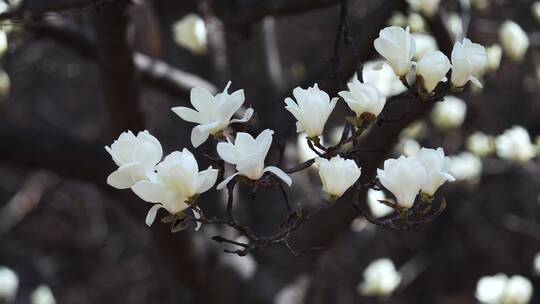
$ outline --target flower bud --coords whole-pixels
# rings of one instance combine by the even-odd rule
[[[466,103],[462,100],[456,97],[452,96],[446,96],[443,102],[436,103],[431,113],[431,119],[436,126],[441,129],[444,130],[451,128],[458,127],[462,125],[465,119],[467,111],[467,107]]]
[[[483,72],[487,64],[487,56],[485,48],[482,45],[474,43],[466,38],[461,42],[456,42],[454,45],[451,56],[452,68],[452,75],[451,80],[453,85],[457,87],[464,87],[468,81],[472,81],[476,85],[481,87],[482,86],[480,82],[475,76]]]
[[[451,66],[450,61],[443,53],[439,51],[435,51],[426,55],[418,62],[416,70],[417,71],[417,75],[422,76],[423,84],[424,89],[430,94],[436,87],[439,82],[443,81],[447,81],[446,74],[450,70]]]
[[[389,296],[397,288],[401,281],[401,274],[396,269],[392,261],[387,258],[382,258],[372,262],[363,272],[363,282],[358,285],[357,289],[360,294],[367,296]]]
[[[389,64],[398,76],[405,76],[410,71],[412,64],[412,59],[415,53],[415,44],[414,39],[410,33],[410,29],[408,27],[405,31],[403,28],[395,26],[391,26],[385,28],[380,31],[379,36],[374,42],[374,46],[377,52],[388,61]]]
[[[529,46],[529,39],[527,35],[520,26],[516,23],[512,21],[505,21],[499,30],[499,38],[501,42],[503,48],[505,52],[513,61],[520,62],[523,58]]]
[[[496,137],[496,143],[497,155],[501,158],[523,163],[528,161],[536,155],[536,150],[531,141],[529,134],[526,129],[520,126],[515,126],[503,132],[503,134]]]
[[[319,173],[323,186],[323,190],[334,198],[338,198],[342,196],[346,190],[352,186],[357,181],[361,174],[361,169],[356,164],[354,160],[348,159],[344,159],[339,156],[335,156],[329,160],[322,158],[317,158],[316,161],[319,169]]]
[[[195,14],[188,14],[178,21],[173,24],[173,28],[174,40],[178,45],[185,48],[189,50],[195,54],[204,54],[207,49],[207,31],[205,23],[203,19],[199,16]]]
[[[361,83],[355,76],[348,84],[349,91],[342,91],[338,93],[345,101],[351,110],[355,112],[357,117],[361,117],[365,113],[373,114],[375,117],[379,115],[383,109],[386,102],[385,96],[374,86],[368,83]]]

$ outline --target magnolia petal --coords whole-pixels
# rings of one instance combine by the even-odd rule
[[[202,88],[198,87],[194,87],[191,91],[190,97],[191,103],[194,107],[194,108],[200,112],[202,112],[206,111],[215,107],[215,100],[214,96],[206,90]]]
[[[218,115],[220,116],[223,121],[229,121],[235,112],[240,108],[243,103],[245,99],[244,90],[239,90],[234,92],[225,100],[221,103]]]
[[[243,123],[249,121],[253,115],[254,113],[254,109],[252,108],[248,108],[244,113],[243,117],[239,119],[233,119],[228,123]]]
[[[208,138],[210,136],[210,132],[218,126],[219,122],[214,122],[212,123],[203,125],[199,125],[194,128],[193,129],[191,135],[191,140],[192,144],[195,148],[199,146],[205,142]]]
[[[147,214],[145,221],[146,225],[150,227],[153,223],[154,222],[157,215],[157,211],[161,208],[163,208],[164,207],[160,204],[155,204],[155,205],[151,207]]]
[[[120,189],[128,189],[140,180],[136,177],[142,175],[138,173],[140,173],[142,169],[141,170],[142,165],[138,163],[129,163],[119,167],[119,168],[115,171],[110,174],[107,179],[107,184],[115,188]]]
[[[173,107],[171,110],[182,119],[188,122],[197,123],[202,123],[202,118],[200,113],[190,108],[184,107],[178,106],[180,107]]]
[[[475,78],[477,77],[472,76],[468,78],[470,79],[469,80],[475,85],[480,88],[483,88],[483,86],[479,79]]]
[[[256,146],[259,151],[260,154],[264,155],[265,158],[268,152],[272,142],[272,139],[274,131],[269,129],[266,129],[260,133],[255,140]]]
[[[226,162],[232,164],[236,165],[240,160],[240,155],[238,151],[234,145],[230,143],[226,143],[222,142],[218,143],[216,148],[219,156]]]
[[[200,181],[200,185],[198,190],[196,192],[201,193],[205,192],[211,188],[216,182],[218,174],[218,170],[214,169],[210,166],[209,168],[205,170],[198,173],[198,177]]]
[[[223,189],[230,181],[238,175],[240,174],[238,172],[228,177],[220,183],[217,185],[216,189],[219,190]]]
[[[162,203],[166,201],[168,192],[164,187],[158,184],[148,181],[140,181],[131,188],[133,192],[143,200],[147,202],[154,203]]]
[[[269,166],[265,168],[264,168],[263,172],[269,172],[273,174],[284,182],[290,187],[292,183],[292,179],[283,171],[279,168],[274,166]]]

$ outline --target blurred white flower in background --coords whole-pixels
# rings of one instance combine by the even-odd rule
[[[540,1],[534,1],[531,6],[531,10],[533,15],[540,24]]]
[[[357,181],[361,174],[361,170],[357,165],[354,160],[341,158],[339,155],[328,160],[323,158],[318,158],[315,160],[318,166],[319,175],[323,185],[323,191],[331,195],[333,201],[334,200],[342,196],[346,190],[352,186]]]
[[[379,32],[379,37],[375,39],[374,44],[375,49],[381,56],[385,58],[394,71],[399,76],[405,76],[410,70],[412,66],[412,59],[415,53],[415,42],[409,28],[405,29],[397,26],[391,26],[383,29]]]
[[[209,92],[202,88],[196,87],[191,90],[190,97],[190,101],[195,109],[180,106],[170,109],[181,118],[186,121],[199,124],[192,129],[191,138],[192,145],[196,148],[205,142],[211,134],[220,137],[223,131],[232,123],[236,123],[247,122],[252,116],[254,111],[250,108],[245,111],[244,116],[240,119],[231,119],[236,112],[240,109],[245,100],[244,90],[238,90],[229,95],[228,91],[231,84],[229,80],[223,92],[214,96]]]
[[[527,278],[517,275],[509,277],[501,273],[493,276],[488,276],[480,278],[477,284],[475,296],[481,303],[488,304],[526,304],[530,302],[533,292],[533,287],[531,283]]]
[[[392,213],[394,209],[378,201],[387,199],[383,191],[382,190],[369,189],[367,192],[367,204],[373,216],[380,218]]]
[[[417,61],[423,58],[426,54],[431,53],[438,50],[438,46],[437,43],[435,39],[432,35],[428,34],[420,33],[412,33],[413,37],[415,41],[416,46],[416,50],[413,59]]]
[[[486,53],[488,62],[487,66],[491,71],[495,71],[499,68],[502,56],[502,49],[500,45],[498,43],[486,48]]]
[[[383,169],[377,169],[377,176],[382,185],[395,196],[397,205],[402,208],[410,208],[413,206],[415,199],[423,185],[427,182],[427,173],[423,165],[418,160],[416,157],[409,157],[401,156],[396,159],[388,159],[384,161]]]
[[[250,134],[242,132],[237,133],[234,143],[228,142],[220,142],[217,146],[217,151],[220,157],[226,162],[236,166],[237,172],[227,178],[216,187],[219,190],[224,188],[228,182],[238,175],[244,176],[252,180],[257,180],[261,178],[265,172],[270,172],[290,186],[292,182],[291,178],[279,168],[274,166],[270,166],[264,167],[264,161],[272,143],[273,130],[266,129],[259,134],[255,139]]]
[[[198,15],[194,14],[188,14],[178,21],[173,24],[173,37],[175,42],[180,46],[185,48],[198,55],[206,53],[207,49],[207,30],[206,25],[203,18]]]
[[[447,81],[446,74],[450,70],[451,66],[450,61],[442,52],[438,51],[434,51],[423,56],[416,66],[417,75],[421,76],[424,89],[429,93],[431,93],[441,81],[445,82]]]
[[[487,65],[487,56],[485,48],[481,45],[473,42],[465,37],[462,42],[455,42],[451,55],[452,71],[451,82],[457,87],[462,87],[466,85],[468,81],[470,81],[477,86],[482,87],[481,82],[475,77],[482,73]]]
[[[32,291],[30,296],[31,302],[33,304],[54,304],[57,302],[56,301],[53,294],[51,289],[47,286],[45,285],[41,285],[36,288],[36,289]]]
[[[374,296],[385,297],[390,295],[399,285],[401,281],[401,274],[396,269],[392,261],[387,258],[381,258],[370,263],[364,271],[363,274],[363,281],[358,285],[357,289],[360,294],[367,296]]]
[[[404,155],[407,156],[411,156],[416,154],[421,148],[420,144],[415,139],[411,138],[402,138],[398,144],[398,145],[397,149],[399,153]]]
[[[465,119],[467,111],[467,107],[466,103],[462,99],[452,96],[445,96],[443,102],[437,102],[433,108],[431,115],[431,119],[434,124],[440,129],[445,130],[451,128],[458,127],[462,125]]]
[[[540,276],[540,252],[535,255],[533,265],[533,273],[538,276],[539,274]]]
[[[0,99],[5,99],[9,96],[11,85],[11,83],[9,75],[2,69],[0,69]]]
[[[155,167],[161,159],[163,154],[161,145],[159,141],[147,131],[139,132],[136,137],[131,131],[123,132],[118,139],[114,141],[112,145],[105,147],[106,151],[111,155],[114,162],[119,168],[108,176],[107,183],[111,186],[118,189],[125,189],[129,188],[140,181],[150,179],[154,174]]]
[[[399,94],[407,90],[400,80],[398,76],[394,73],[391,67],[385,62],[369,61],[371,62],[366,62],[363,66],[362,74],[364,83],[368,83],[373,85],[383,94],[387,97]],[[381,65],[380,68],[376,66]]]
[[[132,187],[133,192],[143,200],[155,204],[147,214],[146,223],[149,227],[154,222],[158,209],[164,208],[171,214],[175,214],[188,208],[187,202],[194,199],[200,194],[207,191],[215,184],[218,174],[218,170],[211,167],[203,171],[199,172],[198,163],[194,156],[188,149],[184,148],[182,152],[176,151],[165,157],[164,161],[157,165],[157,173],[156,177],[149,180],[144,180],[139,182]]]
[[[407,24],[407,19],[405,15],[402,12],[398,11],[394,11],[392,15],[387,22],[387,25],[392,26],[398,26],[405,27]]]
[[[496,143],[497,155],[501,158],[523,163],[528,161],[536,155],[536,148],[532,143],[529,134],[526,129],[520,126],[513,126],[512,128],[505,130],[503,134],[497,136]]]
[[[8,40],[6,32],[4,30],[0,30],[0,58],[4,56],[8,49]]]
[[[286,105],[285,109],[289,111],[296,119],[297,133],[306,132],[309,137],[317,137],[322,135],[325,125],[337,102],[338,98],[334,98],[330,99],[329,95],[325,92],[319,89],[318,85],[316,84],[312,87],[305,89],[298,87],[293,90],[293,95],[296,100],[296,102],[288,96],[285,100]]]
[[[499,38],[504,51],[512,60],[518,62],[522,60],[529,46],[529,39],[527,35],[519,25],[513,21],[505,21],[501,26],[499,30]]]
[[[426,16],[430,17],[434,16],[437,12],[440,4],[440,0],[407,0],[408,3],[413,10],[422,12]]]
[[[479,10],[483,10],[487,9],[490,5],[490,1],[492,0],[471,0],[471,5],[475,8]]]
[[[342,97],[352,111],[354,111],[357,117],[361,117],[363,113],[368,113],[376,117],[382,112],[386,102],[386,98],[374,85],[367,83],[361,83],[355,75],[352,80],[352,81],[347,84],[349,90],[339,92],[338,95]]]
[[[14,271],[9,268],[0,265],[0,302],[7,301],[5,302],[10,302],[14,300],[16,296],[19,284],[19,279],[17,275]]]
[[[423,17],[419,14],[414,12],[410,12],[407,18],[407,24],[410,28],[412,33],[413,32],[426,32],[427,30],[426,22]]]
[[[446,20],[446,25],[448,30],[454,39],[456,40],[460,38],[463,32],[463,24],[461,16],[454,12],[453,12],[448,15],[448,16]]]
[[[318,156],[309,146],[307,142],[307,134],[303,133],[299,133],[297,137],[297,143],[298,155],[300,162],[304,162],[314,158],[319,157]]]
[[[465,181],[476,182],[480,178],[482,170],[482,162],[480,158],[471,153],[467,152],[463,152],[457,155],[448,157],[450,158],[448,169],[449,173],[453,176],[459,181]]]
[[[467,149],[474,154],[480,157],[485,157],[491,155],[495,150],[495,140],[493,136],[487,135],[481,132],[477,131],[472,134],[467,138],[466,145]]]

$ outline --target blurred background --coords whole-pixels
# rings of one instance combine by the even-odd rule
[[[540,250],[540,167],[535,139],[540,133],[540,3],[518,0],[444,0],[432,11],[420,1],[382,0],[131,0],[4,0],[0,5],[2,23],[0,77],[0,303],[226,303],[474,303],[478,279],[500,273],[523,276],[533,287],[532,297],[525,287],[517,288],[522,300],[493,303],[540,303],[540,258],[535,269],[535,256]],[[295,133],[293,117],[284,108],[284,98],[292,95],[292,88],[312,86],[316,82],[333,97],[356,72],[362,73],[365,63],[379,59],[372,45],[380,30],[389,25],[410,26],[423,51],[438,48],[449,56],[454,40],[466,37],[488,48],[489,68],[482,77],[483,89],[470,88],[435,106],[395,106],[385,118],[398,121],[373,127],[366,138],[362,178],[369,182],[385,158],[414,153],[421,147],[442,147],[451,158],[450,172],[459,180],[440,189],[437,199],[446,198],[448,208],[438,219],[411,232],[394,231],[370,224],[352,208],[349,195],[302,226],[291,240],[296,249],[322,245],[326,249],[294,257],[285,247],[273,247],[242,257],[227,253],[209,238],[217,234],[235,238],[235,232],[227,227],[205,225],[199,232],[188,230],[174,234],[158,221],[150,228],[143,223],[149,205],[127,190],[120,191],[106,185],[106,176],[116,168],[104,148],[126,130],[148,130],[162,142],[165,154],[186,147],[195,152],[201,168],[212,164],[203,154],[216,154],[209,141],[195,150],[190,143],[191,125],[170,112],[171,106],[189,106],[189,90],[196,85],[216,94],[231,80],[233,90],[245,89],[247,105],[253,106],[257,114],[246,130],[255,134],[266,128],[275,129],[274,142],[284,146],[285,167],[292,167],[311,156]],[[249,189],[240,188],[235,212],[240,220],[260,234],[271,233],[286,214],[278,190],[267,190],[253,200],[247,196]],[[382,257],[391,260],[400,276],[400,285],[383,294],[367,295],[361,291],[366,267]],[[308,209],[324,203],[317,172],[310,169],[294,175],[290,199]],[[404,90],[387,72],[367,70],[362,75],[390,97]],[[225,195],[213,189],[201,197],[200,206],[208,215],[223,214]],[[499,136],[515,125],[524,128],[529,136],[510,145],[517,149],[509,155],[501,152]],[[325,142],[332,142],[343,127],[346,105],[340,100],[326,127]],[[353,47],[342,40],[335,46],[339,22],[344,20],[342,5],[347,4],[346,19]],[[380,217],[386,212],[362,196],[362,206]],[[268,162],[275,161],[279,154],[273,149]]]

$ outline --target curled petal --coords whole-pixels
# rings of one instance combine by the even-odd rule
[[[152,206],[147,214],[145,221],[146,225],[150,227],[152,225],[155,220],[157,213],[158,210],[164,207],[160,204],[154,204],[156,205]]]
[[[223,189],[228,183],[229,182],[238,175],[239,175],[239,173],[235,173],[227,178],[217,185],[216,189],[219,190]]]
[[[254,113],[254,109],[250,108],[248,108],[244,113],[243,117],[239,119],[233,119],[228,123],[240,123],[247,122],[252,117]]]
[[[133,192],[142,199],[147,202],[154,203],[162,203],[167,201],[167,191],[162,185],[158,184],[148,181],[140,181],[133,186],[132,189]]]
[[[283,171],[279,168],[274,166],[269,166],[265,168],[264,168],[263,172],[269,172],[273,174],[284,182],[290,187],[292,183],[292,179]]]
[[[202,123],[202,118],[200,113],[190,108],[184,107],[179,107],[181,106],[177,107],[173,107],[171,110],[176,114],[182,119],[189,122],[196,123]]]
[[[129,163],[120,167],[115,171],[110,174],[107,179],[107,184],[115,188],[120,189],[128,189],[136,183],[144,178],[143,165],[139,163]]]

